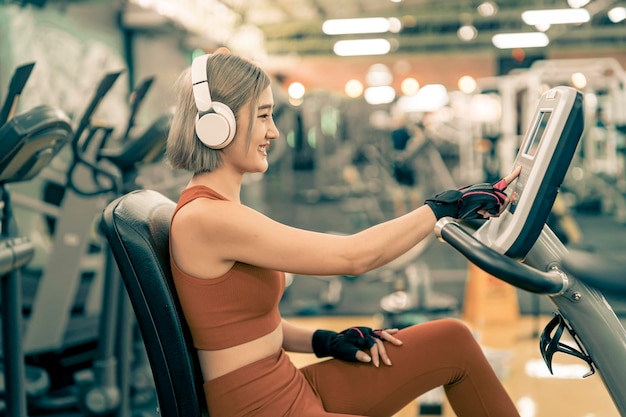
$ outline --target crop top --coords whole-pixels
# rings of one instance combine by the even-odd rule
[[[285,287],[284,273],[237,262],[223,276],[212,279],[204,279],[192,276],[182,271],[173,260],[170,246],[171,267],[175,286],[185,318],[190,330],[194,345],[197,349],[208,350],[217,350],[232,347],[258,338],[271,332],[279,325],[281,318],[278,306]],[[206,198],[216,200],[228,200],[213,190],[205,186],[198,185],[190,187],[182,191],[174,215],[186,204],[198,198]]]

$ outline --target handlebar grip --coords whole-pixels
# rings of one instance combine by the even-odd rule
[[[448,218],[442,218],[436,223],[435,232],[436,236],[449,244],[475,265],[484,271],[514,286],[533,293],[542,294],[557,294],[563,292],[566,288],[566,280],[560,272],[555,271],[543,272],[508,257],[488,247],[478,240],[457,223]]]

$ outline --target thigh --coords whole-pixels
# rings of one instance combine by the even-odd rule
[[[301,370],[322,401],[325,409],[329,411],[375,417],[382,416],[391,416],[420,395],[438,386],[450,384],[462,376],[465,370],[463,349],[473,341],[473,337],[465,325],[458,320],[445,319],[419,324],[402,330],[395,336],[404,342],[402,346],[396,346],[386,343],[385,347],[392,362],[391,366],[381,364],[378,369],[370,363],[354,363],[332,359],[306,367]],[[476,349],[478,345],[469,347]]]
[[[350,415],[330,412],[325,410],[320,399],[303,376],[290,361],[288,356],[281,350],[278,354],[258,361],[204,383],[204,390],[210,416],[251,417],[350,417]]]

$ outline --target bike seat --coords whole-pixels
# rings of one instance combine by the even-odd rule
[[[603,254],[590,252],[579,250],[571,250],[562,259],[563,268],[578,279],[591,286],[600,290],[615,292],[626,294],[626,261],[613,258]]]

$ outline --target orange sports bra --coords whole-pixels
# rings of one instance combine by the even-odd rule
[[[194,345],[197,349],[216,350],[232,347],[258,338],[269,333],[277,327],[281,320],[278,304],[283,293],[285,285],[284,273],[261,268],[238,262],[223,276],[212,279],[203,279],[192,276],[179,269],[172,257],[170,252],[171,266],[174,282],[184,315],[190,329]],[[174,216],[182,206],[198,198],[206,198],[216,200],[228,200],[207,186],[193,186],[182,191]]]

